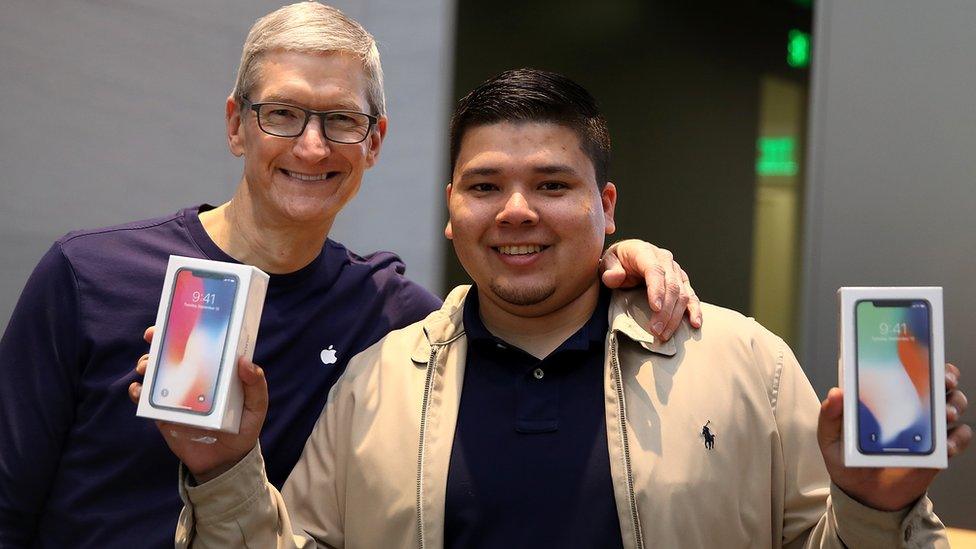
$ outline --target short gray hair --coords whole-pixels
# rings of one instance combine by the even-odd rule
[[[307,53],[347,53],[359,58],[362,62],[367,84],[366,97],[373,115],[385,115],[385,100],[383,88],[383,75],[379,55],[374,38],[357,22],[335,8],[311,0],[285,6],[259,19],[251,28],[244,44],[233,95],[238,105],[242,105],[245,97],[252,91],[258,80],[261,56],[271,51],[289,51]]]

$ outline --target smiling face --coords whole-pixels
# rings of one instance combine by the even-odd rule
[[[247,108],[242,112],[232,98],[227,101],[228,143],[233,154],[244,157],[243,183],[256,213],[278,224],[330,224],[336,215],[357,193],[365,171],[375,163],[386,129],[386,119],[382,117],[364,141],[357,144],[340,144],[325,140],[319,118],[313,116],[302,135],[290,139],[266,134],[259,128],[255,112]],[[282,102],[314,110],[353,110],[372,114],[367,107],[366,80],[361,62],[353,56],[337,53],[319,54],[277,51],[263,55],[260,61],[260,79],[248,98],[252,102]]]
[[[614,232],[615,186],[610,182],[601,190],[597,185],[593,164],[581,147],[576,133],[568,127],[552,123],[517,123],[504,122],[468,128],[463,135],[451,183],[448,187],[449,222],[444,234],[452,241],[458,258],[479,289],[479,295],[507,312],[521,316],[542,316],[565,306],[598,284],[597,268],[606,235]]]

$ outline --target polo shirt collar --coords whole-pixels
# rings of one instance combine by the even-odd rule
[[[604,342],[609,324],[608,313],[611,296],[611,291],[601,286],[598,302],[590,317],[584,325],[560,345],[553,353],[565,350],[588,350],[593,344],[600,345]],[[472,286],[466,297],[463,307],[463,325],[469,342],[486,341],[492,343],[510,344],[499,339],[486,328],[480,316],[480,306],[477,287]]]

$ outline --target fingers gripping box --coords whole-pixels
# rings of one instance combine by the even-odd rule
[[[844,424],[843,429],[844,463],[850,467],[902,467],[943,468],[947,465],[942,287],[846,287],[839,289],[840,309],[840,383],[844,393]]]
[[[149,359],[137,411],[138,416],[234,433],[238,433],[243,406],[243,391],[237,370],[238,356],[252,358],[269,278],[267,274],[252,266],[177,256],[170,256],[149,354]]]

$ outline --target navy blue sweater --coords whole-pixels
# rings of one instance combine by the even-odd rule
[[[234,262],[210,240],[198,219],[198,208],[188,208],[170,216],[103,229],[70,233],[53,244],[30,277],[0,343],[0,546],[75,547],[172,547],[176,522],[181,505],[177,488],[177,463],[152,421],[136,417],[126,389],[137,377],[132,368],[149,346],[141,338],[145,328],[154,323],[168,258],[172,254]],[[271,405],[261,438],[269,479],[279,489],[296,463],[331,388],[350,358],[392,330],[419,320],[440,305],[438,298],[403,277],[404,265],[395,255],[383,252],[360,258],[336,242],[327,241],[319,257],[300,271],[271,277],[254,358],[266,371]],[[325,365],[320,354],[331,346],[339,361]]]

